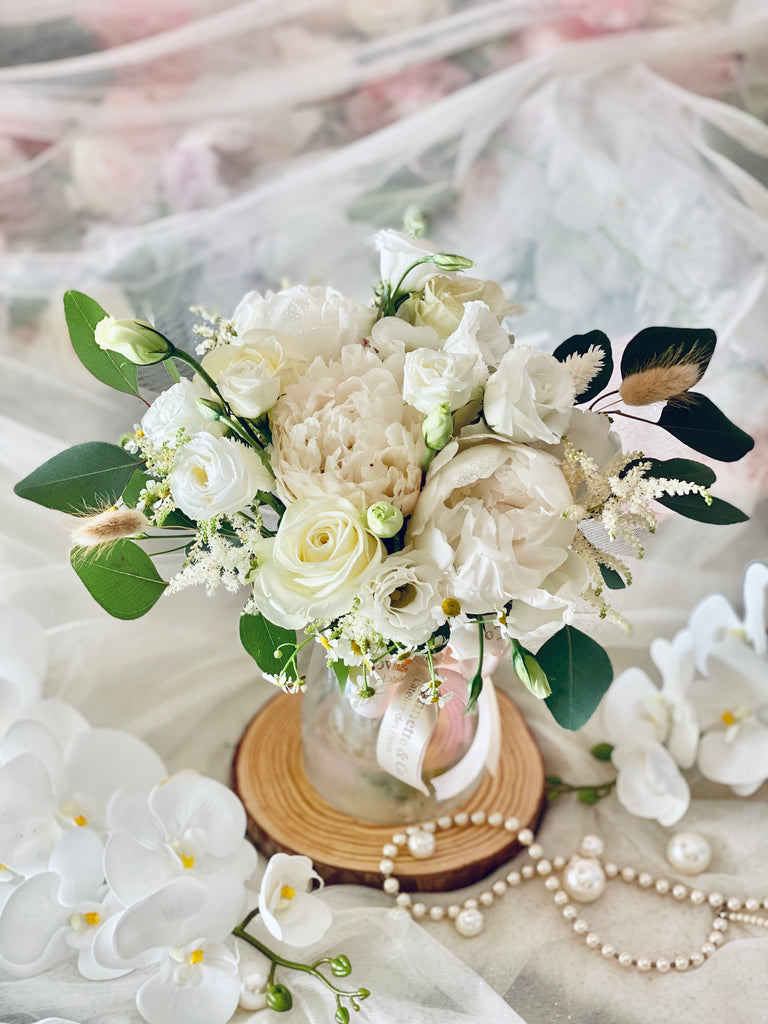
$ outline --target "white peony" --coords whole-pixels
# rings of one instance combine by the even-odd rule
[[[289,506],[281,522],[276,536],[258,546],[259,570],[253,584],[253,600],[259,611],[269,620],[286,628],[301,628],[314,619],[333,619],[349,611],[356,597],[380,564],[384,553],[381,542],[365,529],[362,512],[346,498],[316,497],[302,499]]]
[[[369,334],[376,311],[330,288],[296,286],[276,293],[268,292],[264,295],[254,291],[244,296],[233,314],[233,320],[240,343],[258,346],[266,335],[272,336],[280,344],[287,359],[298,363],[300,368],[308,364],[317,356],[328,359],[337,357],[343,346],[361,341]]]
[[[416,646],[425,642],[447,618],[442,609],[444,594],[442,573],[419,552],[403,552],[387,557],[361,598],[361,612],[370,618],[376,630],[384,636],[407,647]]]
[[[575,398],[573,381],[566,368],[554,357],[526,346],[510,349],[487,382],[484,402],[485,418],[490,427],[496,432],[519,442],[535,442],[556,443],[560,439],[570,420]]]
[[[519,594],[541,588],[546,578],[565,563],[577,525],[561,515],[573,503],[570,491],[555,458],[543,452],[504,442],[490,442],[470,445],[444,461],[431,473],[419,498],[405,540],[426,553],[449,577],[449,590],[467,614],[502,608]]]
[[[174,448],[178,442],[179,431],[183,429],[186,434],[194,436],[201,431],[211,435],[222,436],[226,429],[223,424],[207,419],[200,410],[197,404],[198,397],[209,400],[213,397],[209,388],[198,376],[193,380],[183,379],[158,395],[142,419],[141,428],[147,441],[159,449],[164,443]]]
[[[203,521],[240,511],[250,505],[259,491],[273,491],[274,480],[256,452],[251,448],[236,440],[199,433],[179,449],[168,481],[174,501],[181,510],[193,519]]]
[[[261,339],[258,345],[244,344],[221,345],[209,352],[202,361],[203,367],[215,381],[222,396],[236,415],[255,419],[271,408],[281,392],[281,371],[286,367],[283,349],[273,336],[268,335]]]
[[[475,362],[474,356],[435,351],[425,347],[407,353],[405,358],[403,396],[407,403],[426,415],[439,404],[446,401],[453,412],[469,402],[475,382],[474,372]]]
[[[568,621],[568,614],[588,585],[588,573],[583,561],[574,551],[569,551],[566,559],[557,569],[546,577],[539,588],[520,592],[507,613],[506,632],[509,637],[519,640],[525,646],[542,643],[554,634],[564,621]]]
[[[421,463],[426,451],[421,430],[421,414],[403,401],[399,379],[371,350],[347,345],[338,361],[326,362],[318,358],[309,369],[277,402],[271,413],[274,448],[273,462],[280,496],[287,504],[301,498],[325,494],[356,498],[362,494],[366,505],[381,501],[391,502],[407,516],[414,506],[421,484]]]

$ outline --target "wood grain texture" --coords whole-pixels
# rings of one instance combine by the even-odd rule
[[[309,856],[326,882],[363,884],[378,887],[383,879],[378,869],[382,847],[398,828],[369,824],[335,810],[313,790],[302,763],[300,729],[301,697],[280,694],[269,701],[249,723],[237,749],[233,766],[233,785],[248,813],[248,832],[266,855],[282,852]],[[544,767],[540,752],[518,708],[506,694],[498,692],[502,737],[500,764],[495,776],[486,775],[475,794],[460,808],[469,812],[479,809],[519,818],[520,827],[536,828],[544,806],[545,786]],[[503,829],[484,825],[438,830],[436,852],[427,860],[415,860],[405,851],[398,855],[395,872],[404,891],[434,892],[460,888],[479,880],[510,859],[520,847],[513,835]]]

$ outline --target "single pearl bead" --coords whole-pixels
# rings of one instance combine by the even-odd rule
[[[675,969],[679,971],[683,971],[687,970],[690,965],[689,957],[680,955],[676,957],[674,961],[674,965]]]
[[[691,953],[689,957],[690,962],[692,967],[698,967],[702,965],[705,961],[705,957],[703,953],[697,950]]]
[[[447,816],[442,816],[437,819],[437,825],[440,829],[444,830],[450,828],[453,823],[453,818],[449,815],[445,815]]]
[[[540,860],[543,856],[543,849],[541,845],[537,843],[534,843],[529,846],[528,851],[529,856],[534,860]]]
[[[464,908],[458,915],[455,920],[455,926],[457,931],[464,937],[473,937],[479,934],[483,930],[484,924],[484,918],[482,912],[475,908]]]
[[[702,944],[701,949],[702,954],[706,957],[710,956],[716,951],[716,947],[712,942],[707,941]]]
[[[516,886],[520,884],[521,878],[520,872],[514,870],[507,873],[506,880],[509,886]]]
[[[523,845],[529,845],[533,842],[534,838],[534,834],[532,830],[526,828],[519,831],[517,837],[519,842]]]
[[[740,910],[742,906],[742,902],[739,898],[735,897],[731,897],[727,899],[726,905],[729,910],[735,911]]]
[[[381,873],[385,875],[389,875],[394,869],[394,861],[391,859],[385,858],[380,861],[379,865],[379,869]]]
[[[619,870],[618,865],[612,862],[606,862],[603,866],[604,872],[607,878],[615,878],[619,874]]]
[[[562,915],[566,920],[574,920],[577,918],[578,914],[577,908],[570,904],[563,906]]]
[[[411,855],[417,859],[425,859],[429,857],[434,853],[435,847],[435,836],[431,833],[420,830],[409,835],[407,842],[408,849]]]
[[[575,933],[581,935],[586,935],[589,930],[589,925],[585,920],[581,919],[575,919],[572,924],[572,928]]]
[[[469,816],[467,812],[460,811],[454,814],[454,821],[457,826],[462,827],[466,826],[469,821]]]
[[[521,874],[523,878],[529,880],[534,877],[535,873],[535,867],[531,864],[524,864],[521,869]]]
[[[461,907],[457,904],[450,904],[447,909],[447,915],[450,919],[455,920],[458,916],[461,911]]]
[[[706,899],[705,894],[700,890],[695,889],[690,892],[690,899],[692,903],[696,905],[700,905],[704,903]]]
[[[595,860],[577,857],[572,860],[565,869],[563,880],[563,886],[573,899],[581,903],[591,903],[598,899],[604,892],[606,881],[604,872],[600,864]]]
[[[652,875],[646,872],[641,872],[637,878],[638,885],[642,888],[646,889],[653,886],[654,882]]]
[[[384,892],[390,895],[396,894],[399,890],[399,881],[393,877],[388,877],[384,882],[382,887]]]
[[[718,892],[712,892],[708,898],[708,902],[711,907],[716,909],[722,906],[724,902],[724,896]]]
[[[655,884],[655,888],[657,892],[662,895],[667,894],[670,890],[670,882],[666,879],[658,879]]]
[[[724,918],[717,917],[713,922],[712,925],[713,930],[724,932],[728,930],[728,921]]]
[[[411,911],[414,918],[419,918],[423,917],[426,913],[426,905],[420,902],[412,904]]]
[[[589,857],[598,858],[604,853],[604,845],[603,841],[599,836],[593,835],[588,835],[583,837],[580,848],[580,853],[585,857]]]
[[[463,907],[467,909],[477,909],[478,905],[477,899],[471,897],[467,897],[463,903]]]
[[[473,825],[481,825],[485,824],[486,820],[486,812],[483,810],[477,810],[471,814],[470,820]]]
[[[707,840],[702,836],[696,833],[678,833],[669,840],[666,850],[666,857],[672,867],[685,874],[698,874],[704,872],[709,866],[711,859],[711,851]]]
[[[561,890],[554,893],[554,901],[555,905],[559,906],[563,906],[569,904],[569,898],[567,893]]]
[[[644,957],[638,957],[636,965],[638,970],[642,972],[649,972],[652,966],[652,962],[650,958]]]
[[[545,859],[542,859],[537,862],[536,869],[537,874],[544,877],[550,875],[552,871],[552,866],[549,860]]]
[[[554,891],[560,888],[560,882],[558,878],[554,875],[549,875],[545,880],[544,884],[547,890]]]
[[[409,893],[399,893],[396,898],[396,904],[402,907],[406,907],[410,906],[411,902],[411,897]]]
[[[424,832],[433,833],[436,829],[436,822],[431,820],[422,823],[420,827]]]
[[[683,900],[687,897],[688,893],[687,887],[681,884],[676,884],[678,885],[673,886],[672,891],[673,898],[679,901]]]
[[[247,975],[242,981],[240,989],[239,1006],[246,1010],[260,1010],[266,1008],[266,993],[269,982],[268,975],[256,972]]]
[[[394,843],[385,844],[382,850],[382,855],[387,858],[392,859],[398,855],[399,849]]]
[[[759,899],[753,898],[747,898],[744,903],[745,907],[748,911],[756,911],[760,909],[761,903]]]
[[[655,965],[656,970],[661,973],[665,973],[669,972],[671,968],[671,964],[670,960],[664,958],[660,958],[656,960]]]
[[[504,816],[499,812],[494,812],[489,815],[487,820],[489,825],[493,827],[499,827],[503,825],[504,821]]]
[[[591,932],[585,936],[585,940],[586,944],[590,949],[594,949],[598,948],[601,944],[600,936],[597,933]]]
[[[621,877],[624,881],[629,883],[634,881],[636,877],[636,872],[634,868],[628,866],[621,869]]]
[[[507,889],[507,883],[503,880],[496,880],[492,885],[492,889],[495,895],[499,897],[503,896]]]
[[[708,937],[709,942],[716,947],[722,946],[724,942],[724,937],[721,932],[713,931]]]
[[[604,958],[609,959],[614,957],[615,953],[615,949],[612,945],[608,944],[604,944],[601,948],[601,954]]]
[[[394,834],[392,838],[392,843],[398,846],[404,846],[407,842],[407,834],[400,832]]]
[[[626,952],[623,952],[618,955],[617,959],[619,964],[623,967],[631,967],[633,962],[633,958],[631,954]]]
[[[489,891],[484,891],[479,894],[478,901],[480,905],[486,907],[491,906],[494,901],[494,894]]]
[[[438,905],[433,905],[429,910],[429,916],[431,920],[438,921],[442,919],[444,915],[444,911],[442,907]]]
[[[520,827],[520,823],[517,817],[511,817],[505,820],[504,825],[505,830],[512,832],[517,832]]]

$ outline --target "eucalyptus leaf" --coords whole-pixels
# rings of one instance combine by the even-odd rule
[[[626,584],[619,572],[601,563],[600,562],[599,567],[601,575],[606,586],[611,590],[618,590],[626,588]]]
[[[571,626],[566,625],[540,648],[536,656],[539,663],[546,674],[552,691],[546,702],[553,716],[562,727],[571,730],[578,730],[588,721],[614,677],[609,658],[603,648],[590,637]]]
[[[628,342],[622,355],[621,364],[621,374],[624,378],[653,369],[666,368],[683,364],[693,364],[697,366],[697,380],[703,375],[710,361],[716,345],[716,333],[709,329],[696,329],[653,326],[642,330]]]
[[[585,355],[592,346],[601,350],[603,354],[603,362],[599,371],[580,393],[576,395],[576,403],[582,403],[591,400],[601,393],[608,383],[613,371],[613,361],[610,341],[602,331],[595,330],[582,335],[574,335],[559,345],[552,354],[562,363],[571,355]]]
[[[81,292],[70,290],[65,293],[64,298],[65,315],[73,348],[79,359],[92,375],[105,384],[119,391],[140,397],[137,378],[137,368],[131,361],[115,352],[102,350],[95,341],[94,335],[97,324],[109,314],[93,299]]]
[[[70,556],[73,568],[92,596],[108,612],[118,619],[135,619],[149,611],[163,593],[167,584],[159,575],[151,559],[143,549],[129,539],[121,539],[107,546],[89,548],[74,548]]]
[[[687,392],[682,401],[666,403],[657,424],[689,447],[707,456],[726,462],[737,461],[754,447],[754,440],[725,416],[710,399],[699,393]]]
[[[283,672],[294,680],[298,678],[296,670],[294,657],[296,650],[296,633],[274,624],[260,614],[241,614],[239,630],[241,642],[246,651],[256,662],[259,668],[266,674],[276,676]]]
[[[133,474],[142,464],[138,458],[120,447],[103,442],[87,442],[68,449],[47,461],[14,486],[14,493],[43,506],[73,514],[91,513],[115,503],[122,494]]]

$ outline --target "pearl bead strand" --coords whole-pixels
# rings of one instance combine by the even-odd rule
[[[460,811],[397,832],[383,848],[379,867],[383,877],[382,890],[395,898],[396,905],[418,920],[451,920],[460,935],[469,938],[480,934],[484,927],[484,911],[525,881],[539,880],[552,895],[554,903],[574,934],[591,950],[627,969],[634,968],[642,973],[680,973],[702,966],[724,942],[731,921],[768,929],[768,918],[754,912],[768,908],[768,899],[729,897],[717,892],[706,893],[700,889],[662,878],[655,878],[649,873],[601,859],[605,846],[598,836],[585,836],[577,853],[569,858],[559,855],[547,858],[530,828],[521,828],[518,820],[498,812],[475,811],[471,814]],[[443,905],[436,903],[429,905],[400,890],[400,884],[394,873],[396,857],[405,849],[415,859],[426,859],[435,851],[438,834],[448,829],[481,826],[506,829],[527,851],[530,861],[490,883],[474,897]],[[593,903],[603,895],[607,881],[614,879],[683,904],[706,907],[714,911],[707,939],[691,952],[668,957],[638,955],[616,948],[591,929],[575,904]],[[709,863],[708,847],[703,837],[687,835],[679,842],[669,841],[668,858],[673,866],[691,875],[693,861],[705,868]]]

